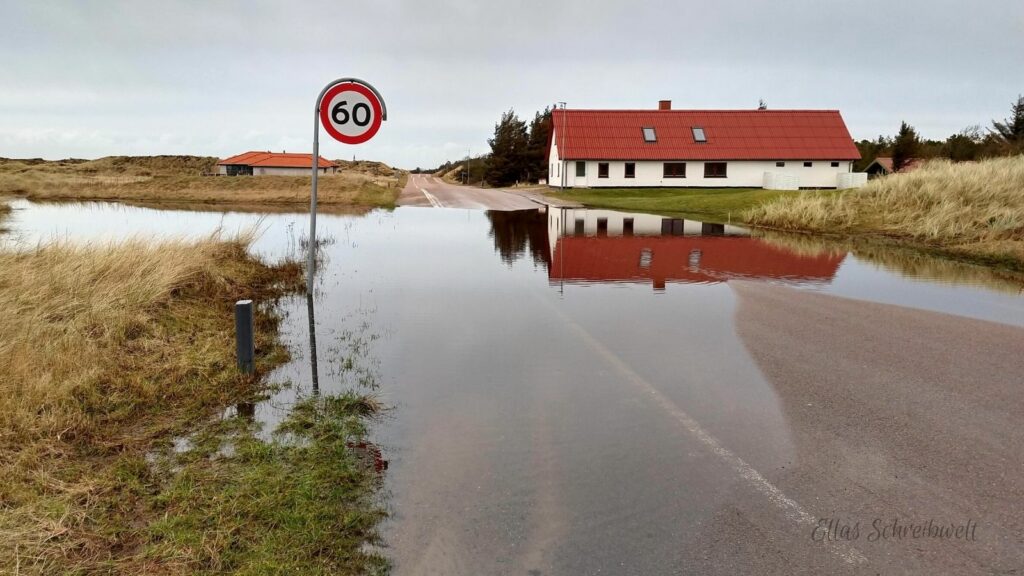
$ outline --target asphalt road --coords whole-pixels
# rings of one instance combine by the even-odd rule
[[[766,478],[815,517],[837,518],[846,527],[859,523],[859,538],[847,542],[858,555],[856,565],[862,572],[888,574],[1017,574],[1024,570],[1024,401],[1024,330],[1005,325],[901,307],[865,302],[759,283],[731,283],[740,300],[735,323],[740,338],[777,393],[788,423],[795,451],[793,465],[766,473]],[[884,525],[919,523],[974,525],[971,539],[913,537],[869,540],[876,518]],[[781,554],[758,572],[782,571]],[[722,532],[747,529],[745,520],[721,525]]]
[[[483,189],[470,186],[452,185],[432,175],[410,174],[407,184],[396,203],[401,206],[415,206],[445,208],[459,208],[508,211],[513,210],[536,209],[540,205],[518,194],[497,189]]]
[[[428,353],[444,362],[411,357],[410,385],[399,394],[408,405],[411,442],[397,467],[416,471],[396,484],[396,523],[388,535],[400,574],[1013,574],[1024,567],[1024,525],[1019,514],[1024,497],[1024,408],[1020,398],[1024,371],[1024,329],[943,314],[854,300],[764,283],[730,282],[733,296],[709,289],[698,307],[662,298],[643,307],[607,306],[603,290],[578,290],[565,300],[546,290],[509,290],[497,297],[464,290],[456,299],[432,302],[430,333],[446,335]],[[893,534],[895,526],[955,526],[946,538]],[[649,339],[621,327],[644,326]],[[493,338],[483,327],[503,326]],[[683,323],[687,330],[665,329]]]

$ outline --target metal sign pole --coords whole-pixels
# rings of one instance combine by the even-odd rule
[[[380,120],[387,120],[387,109],[383,99],[378,91],[370,84],[357,78],[346,77],[334,80],[325,86],[317,98],[314,114],[313,156],[311,160],[312,180],[310,211],[310,222],[309,245],[307,268],[307,292],[312,295],[314,280],[317,243],[316,236],[316,217],[319,162],[319,135],[321,119],[320,113],[324,98],[330,89],[337,85],[344,83],[352,83],[361,85],[370,90],[380,104],[381,110]],[[340,137],[336,135],[336,139]]]
[[[318,98],[314,112],[313,154],[311,159],[312,171],[312,181],[310,215],[310,225],[307,267],[307,293],[312,296],[315,270],[316,231],[317,198],[319,158],[319,136],[320,110],[322,97],[327,88],[324,89]]]

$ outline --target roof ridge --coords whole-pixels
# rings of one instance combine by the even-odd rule
[[[765,110],[757,109],[675,109],[669,110],[647,109],[603,109],[575,108],[573,109],[557,109],[552,112],[605,112],[628,113],[636,112],[641,113],[679,113],[683,112],[688,113],[706,113],[710,112],[719,113],[756,113],[760,114],[771,113],[839,113],[839,109],[769,109]]]

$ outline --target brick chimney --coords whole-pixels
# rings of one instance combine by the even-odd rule
[[[672,108],[672,104],[671,100],[660,100],[658,104],[658,110],[671,110]]]

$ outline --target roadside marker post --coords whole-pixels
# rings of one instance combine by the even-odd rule
[[[307,293],[312,294],[315,269],[317,192],[319,167],[319,135],[321,123],[329,135],[336,140],[345,144],[354,145],[364,143],[376,135],[383,121],[387,120],[387,110],[383,99],[379,92],[370,84],[357,78],[339,78],[327,84],[317,97],[314,115],[313,152],[311,161],[312,175],[309,246],[307,268]]]
[[[255,369],[254,319],[253,300],[242,300],[235,303],[235,317],[237,364],[240,371],[244,374],[252,374]]]

